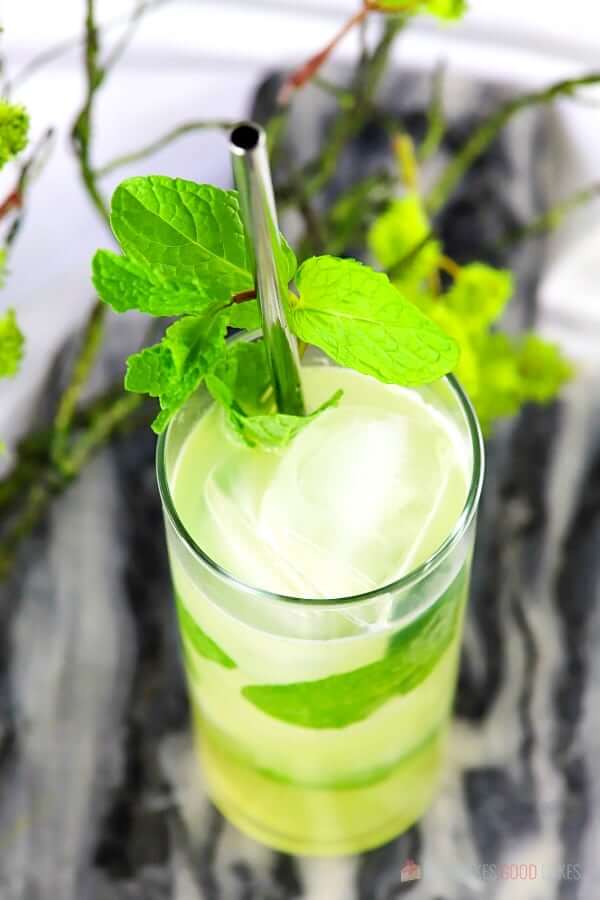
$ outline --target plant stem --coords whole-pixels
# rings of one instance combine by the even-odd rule
[[[91,162],[92,116],[95,95],[104,80],[106,71],[99,63],[99,37],[95,17],[95,0],[86,0],[85,35],[85,50],[84,55],[86,79],[86,91],[83,105],[74,122],[71,133],[73,146],[79,162],[81,177],[88,194],[103,220],[108,223],[109,214],[106,202],[99,189]]]
[[[438,150],[446,130],[446,124],[443,105],[443,91],[445,70],[443,65],[439,65],[435,69],[432,80],[432,90],[430,103],[427,112],[427,130],[424,138],[418,150],[418,158],[420,162],[424,162],[432,157]]]
[[[295,91],[312,79],[329,58],[334,50],[344,37],[356,26],[364,22],[370,11],[368,6],[365,2],[362,7],[347,20],[322,50],[312,56],[288,77],[283,84],[278,95],[278,104],[287,105]]]
[[[29,156],[21,166],[15,186],[9,196],[4,202],[3,206],[7,205],[8,200],[12,197],[12,202],[9,209],[4,211],[6,215],[13,208],[18,213],[12,222],[5,238],[5,249],[9,250],[15,242],[23,222],[25,214],[25,197],[32,182],[42,169],[48,159],[54,139],[54,128],[49,128],[40,138]]]
[[[472,164],[490,145],[502,129],[517,112],[533,106],[549,103],[561,96],[571,96],[578,88],[600,83],[600,73],[591,73],[582,77],[560,81],[543,90],[522,95],[515,98],[502,105],[479,125],[462,148],[446,167],[426,199],[426,206],[430,213],[436,214],[448,200]]]
[[[355,102],[353,106],[346,109],[338,116],[325,147],[319,155],[307,168],[314,173],[304,184],[305,194],[309,198],[319,191],[331,178],[335,173],[341,152],[349,141],[361,130],[370,112],[370,105],[385,70],[394,41],[404,24],[404,20],[395,18],[386,22],[383,34],[374,51],[365,64],[359,67],[354,79],[353,90],[355,94]]]
[[[595,198],[600,196],[600,183],[594,183],[575,192],[559,202],[529,222],[511,231],[499,242],[502,247],[513,244],[526,239],[548,233],[560,226],[569,213],[577,208],[586,204]]]
[[[54,495],[62,493],[72,479],[78,475],[93,453],[106,443],[113,435],[142,404],[144,399],[137,395],[121,393],[104,411],[100,413],[88,429],[84,431],[74,443],[63,459],[59,470],[51,463],[44,467],[30,486],[22,508],[0,541],[0,580],[6,577],[9,572],[20,544],[40,521]]]
[[[229,131],[233,128],[235,123],[222,120],[200,120],[184,123],[170,130],[163,135],[138,150],[116,157],[94,171],[96,178],[101,178],[124,166],[137,162],[157,152],[184,135],[200,130],[218,130]]]
[[[53,462],[60,468],[64,460],[69,437],[69,431],[76,411],[77,405],[99,351],[104,335],[105,306],[97,302],[94,306],[86,324],[82,338],[81,347],[71,373],[70,381],[60,399],[53,426],[53,435],[50,448],[50,454]]]

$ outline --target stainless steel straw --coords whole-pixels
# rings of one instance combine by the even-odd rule
[[[301,415],[305,412],[300,377],[300,369],[296,338],[289,329],[284,310],[283,299],[289,289],[279,231],[264,130],[252,122],[242,122],[234,128],[230,136],[230,146],[235,184],[239,192],[241,211],[246,233],[248,255],[254,272],[262,322],[262,328],[278,410],[283,413]]]

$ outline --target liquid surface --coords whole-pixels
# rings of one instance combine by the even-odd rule
[[[183,524],[204,552],[234,576],[255,587],[295,596],[332,598],[360,593],[388,584],[413,570],[438,548],[455,526],[466,501],[471,463],[470,448],[450,415],[427,392],[387,385],[353,371],[327,366],[304,366],[302,376],[307,408],[314,409],[340,388],[345,392],[338,407],[326,411],[298,435],[285,450],[268,451],[242,446],[232,434],[221,409],[213,405],[190,433],[180,453],[172,480],[175,504]]]

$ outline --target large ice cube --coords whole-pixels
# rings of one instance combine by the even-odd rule
[[[450,433],[417,395],[407,395],[398,399],[402,408],[389,412],[380,408],[347,404],[328,411],[298,435],[281,458],[260,504],[258,532],[277,557],[288,561],[308,585],[316,585],[323,594],[332,597],[367,591],[390,581],[422,562],[449,533],[456,517],[456,505],[451,496],[457,488],[464,493],[464,474],[456,465],[457,451]]]

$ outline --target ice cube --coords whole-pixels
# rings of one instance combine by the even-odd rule
[[[347,404],[328,411],[298,435],[283,455],[264,493],[258,516],[259,535],[278,557],[287,561],[307,584],[318,586],[320,592],[330,597],[361,593],[390,582],[428,557],[450,530],[456,517],[456,504],[451,502],[454,483],[456,449],[449,435],[418,396],[406,402],[404,412]],[[460,474],[460,490],[464,492],[464,476]]]

